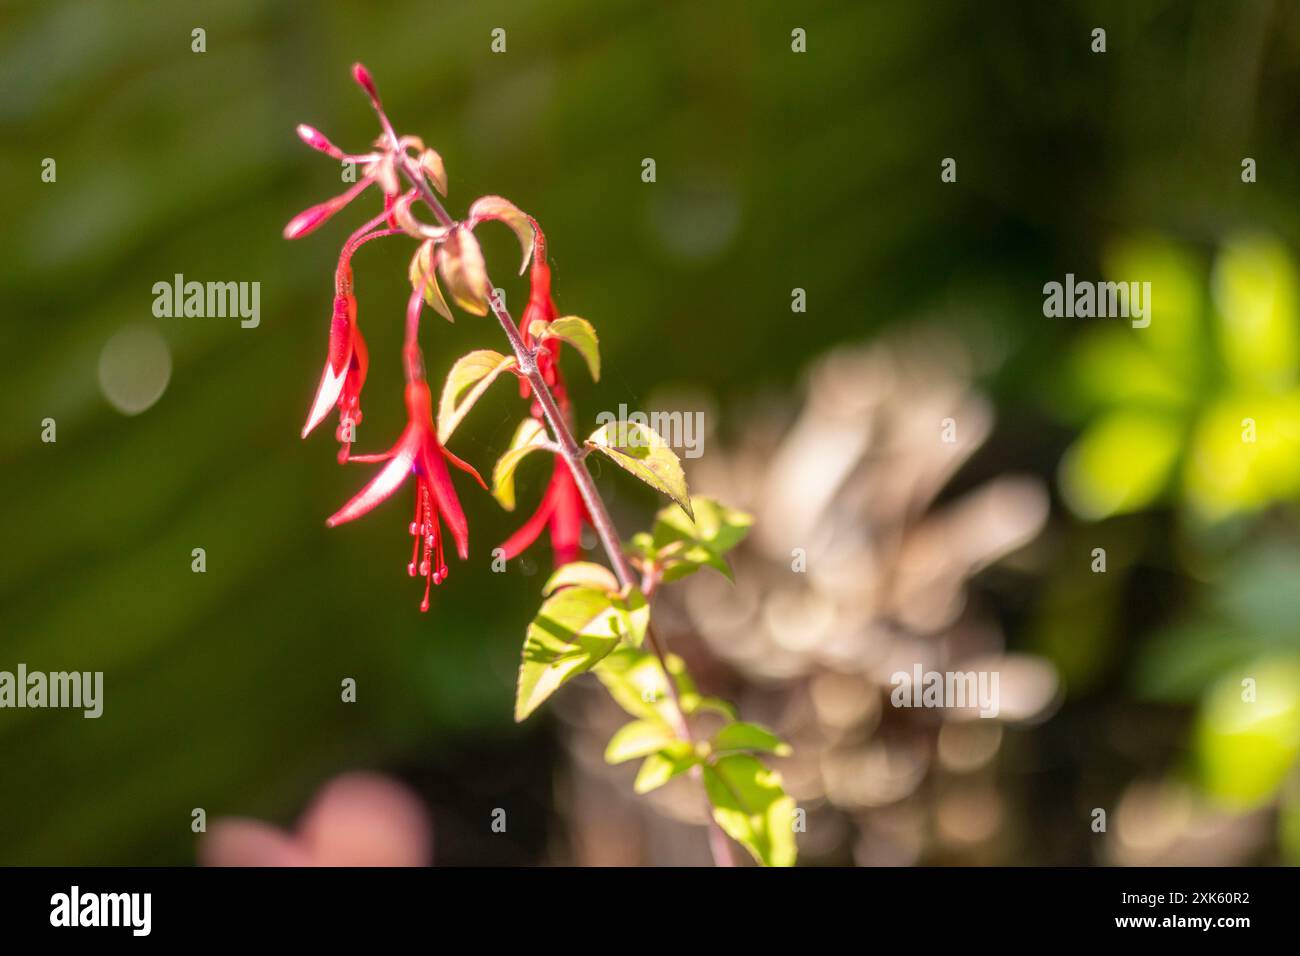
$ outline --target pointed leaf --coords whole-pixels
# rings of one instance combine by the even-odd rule
[[[656,516],[653,532],[654,545],[659,548],[678,541],[698,544],[716,554],[722,554],[738,545],[747,535],[754,522],[753,516],[745,512],[729,508],[714,499],[695,495],[691,500],[694,519],[689,519],[677,509],[669,507],[661,510]]]
[[[657,753],[649,755],[643,763],[634,782],[635,793],[642,794],[650,792],[666,783],[671,779],[689,770],[700,762],[689,743],[679,742]]]
[[[790,746],[769,730],[757,724],[737,721],[726,725],[713,736],[711,743],[714,751],[750,750],[768,752],[781,756],[788,756],[792,751]]]
[[[670,726],[660,721],[637,720],[625,725],[616,732],[610,740],[605,751],[604,758],[607,763],[612,765],[656,753],[676,742],[675,734]]]
[[[524,645],[518,683],[515,711],[515,721],[522,721],[561,686],[573,677],[591,668],[617,647],[627,626],[624,614],[614,607],[611,597],[603,592],[585,587],[564,588],[547,599],[529,627]]]
[[[440,195],[446,197],[448,188],[447,178],[444,164],[440,154],[429,147],[421,151],[419,160],[421,168]]]
[[[586,441],[587,447],[600,451],[622,468],[668,496],[690,515],[692,514],[688,489],[679,459],[658,433],[646,426],[631,422],[611,422],[596,430]]]
[[[430,240],[422,243],[417,249],[410,262],[408,274],[413,289],[419,289],[426,303],[450,322],[454,322],[454,318],[444,298],[433,266],[434,242]]]
[[[624,644],[599,663],[594,672],[616,703],[632,716],[642,719],[669,722],[674,718],[672,697],[667,683],[668,679],[655,654]],[[676,655],[668,654],[668,665],[676,674],[675,681],[685,709],[690,712],[688,701],[694,689],[685,673],[684,663]]]
[[[795,802],[784,791],[780,774],[767,768],[753,756],[737,754],[723,757],[704,767],[704,782],[715,820],[726,833],[744,846],[758,862],[766,866],[793,866],[797,853],[793,829]]]
[[[515,432],[508,450],[498,459],[493,471],[492,494],[506,511],[513,511],[516,503],[515,495],[514,474],[523,458],[544,445],[547,439],[545,427],[537,420],[531,417],[522,421]]]
[[[491,195],[479,198],[471,206],[468,212],[468,227],[472,229],[482,220],[491,219],[503,222],[512,229],[520,243],[523,255],[519,271],[521,275],[527,267],[534,246],[534,230],[529,217],[508,200],[500,196]]]
[[[565,316],[546,324],[541,338],[559,339],[573,346],[586,362],[593,381],[600,381],[600,359],[598,339],[594,329],[588,321],[576,316]]]
[[[516,359],[512,356],[504,356],[492,350],[475,350],[459,358],[448,374],[441,397],[438,414],[438,438],[440,443],[445,444],[464,417],[498,375],[516,365]]]

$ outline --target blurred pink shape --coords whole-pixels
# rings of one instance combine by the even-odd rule
[[[421,803],[410,790],[390,778],[368,773],[349,773],[336,778],[323,786],[300,819],[296,831],[288,832],[261,821],[241,818],[220,818],[200,840],[197,853],[200,865],[265,867],[306,866],[426,866],[431,861],[432,831]]]

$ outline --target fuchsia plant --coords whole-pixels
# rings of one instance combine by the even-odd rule
[[[794,801],[755,753],[788,754],[789,746],[760,725],[738,720],[730,703],[698,693],[681,659],[667,651],[651,626],[650,602],[660,585],[709,566],[731,577],[725,554],[745,537],[752,519],[709,499],[690,497],[678,458],[655,431],[638,424],[607,424],[580,445],[574,436],[574,414],[559,364],[564,343],[582,356],[594,380],[600,377],[599,341],[590,322],[575,316],[559,316],[553,302],[545,236],[536,221],[501,196],[485,196],[472,203],[463,221],[452,219],[439,197],[448,194],[443,159],[417,137],[396,134],[368,71],[357,63],[352,72],[376,111],[382,132],[369,153],[346,154],[311,126],[297,127],[302,141],[337,160],[356,163],[363,175],[347,192],[296,215],[283,230],[289,240],[308,235],[374,185],[383,196],[383,210],[350,235],[339,254],[326,364],[303,431],[304,438],[336,407],[340,462],[385,463],[367,485],[326,521],[330,527],[364,516],[414,477],[416,493],[410,575],[426,579],[421,611],[428,610],[430,589],[448,577],[443,545],[444,524],[461,560],[468,558],[468,525],[447,465],[453,465],[486,486],[476,470],[444,447],[476,401],[501,373],[513,373],[530,408],[493,470],[491,492],[503,507],[514,510],[514,472],[529,454],[541,450],[555,456],[550,481],[536,512],[501,546],[506,560],[515,558],[548,528],[556,570],[543,588],[544,603],[526,632],[514,712],[521,721],[569,679],[590,670],[634,720],[615,733],[605,752],[607,762],[643,759],[634,787],[643,794],[684,773],[702,781],[710,812],[710,846],[719,865],[732,863],[728,834],[764,865],[793,865],[796,854]],[[397,235],[414,239],[403,353],[408,423],[391,449],[383,454],[352,455],[369,358],[360,329],[350,259],[368,241]],[[510,354],[475,349],[453,364],[443,388],[436,419],[418,338],[424,305],[453,320],[443,284],[455,305],[476,316],[493,312],[510,346]],[[583,459],[594,450],[672,499],[649,530],[623,546]],[[517,326],[492,287],[474,229],[487,220],[501,221],[516,234],[522,249],[521,273],[531,265],[529,301]],[[611,567],[580,560],[583,523],[594,528]],[[431,224],[414,215],[417,201],[434,216]]]

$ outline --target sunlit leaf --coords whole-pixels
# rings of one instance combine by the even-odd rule
[[[1236,393],[1217,401],[1200,416],[1191,438],[1185,473],[1186,489],[1190,503],[1204,516],[1216,520],[1235,512],[1255,510],[1275,500],[1291,497],[1300,492],[1300,393],[1282,396]]]
[[[656,516],[653,531],[653,540],[656,547],[662,547],[675,541],[687,541],[700,544],[717,553],[724,553],[739,544],[747,535],[753,524],[753,516],[744,512],[729,508],[712,498],[697,496],[692,498],[693,518],[688,518],[677,509],[664,508]]]
[[[516,698],[515,719],[521,722],[562,685],[573,677],[591,668],[617,647],[627,630],[626,615],[614,606],[613,599],[605,592],[583,587],[561,589],[545,601],[529,628],[524,645]]]
[[[713,818],[727,834],[745,847],[758,862],[766,866],[793,866],[796,858],[794,831],[795,800],[784,792],[781,775],[767,768],[757,759],[748,755],[734,754],[705,765],[703,773],[707,795],[713,807]]]
[[[676,507],[663,508],[656,517],[650,548],[650,556],[664,566],[663,580],[667,582],[682,578],[706,566],[716,569],[730,580],[732,572],[724,554],[743,540],[753,523],[752,515],[724,506],[713,499],[697,496],[692,498],[693,520]]]
[[[631,647],[625,644],[606,657],[595,669],[595,674],[618,705],[633,717],[667,722],[673,720],[673,706],[667,677],[654,654]],[[676,659],[674,655],[669,655],[670,664]]]
[[[1140,236],[1119,239],[1108,243],[1102,254],[1103,272],[1107,280],[1117,282],[1149,282],[1152,297],[1149,327],[1128,329],[1128,333],[1161,356],[1160,360],[1169,368],[1197,369],[1205,364],[1213,349],[1205,318],[1206,302],[1203,265],[1192,253],[1160,236]]]
[[[1156,412],[1114,411],[1092,424],[1067,452],[1061,464],[1061,488],[1068,505],[1082,517],[1094,520],[1141,509],[1156,500],[1167,486],[1182,441],[1182,426],[1178,418]]]
[[[1199,716],[1196,735],[1197,764],[1204,789],[1216,800],[1237,810],[1251,809],[1272,798],[1300,758],[1300,665],[1292,658],[1257,661],[1227,675],[1207,693]],[[1252,700],[1244,680],[1254,681]]]
[[[565,316],[546,324],[542,333],[542,338],[559,339],[573,346],[579,353],[587,365],[593,381],[600,381],[600,359],[598,339],[594,329],[588,321],[576,316]]]
[[[650,755],[642,763],[633,787],[636,793],[643,794],[653,791],[675,777],[697,765],[700,761],[690,744],[685,742],[679,742],[661,751]]]
[[[610,740],[605,751],[604,758],[607,763],[616,764],[656,753],[676,742],[676,737],[671,726],[661,721],[637,720],[625,725],[616,732]]]
[[[523,420],[517,428],[507,451],[503,453],[494,466],[492,481],[492,494],[506,511],[512,511],[516,505],[514,475],[519,465],[528,454],[544,446],[547,441],[547,435],[544,425],[536,419],[530,417]]]
[[[492,350],[475,350],[459,358],[449,372],[443,389],[438,412],[438,440],[445,444],[464,417],[499,374],[517,365],[514,356],[505,356]]]
[[[787,756],[792,752],[791,747],[768,729],[753,723],[737,721],[728,724],[719,730],[711,740],[711,746],[716,752],[734,751],[757,751],[773,753],[779,756]]]
[[[690,516],[692,512],[687,486],[680,462],[676,455],[655,431],[646,426],[630,422],[612,422],[598,428],[587,440],[586,446],[604,454],[625,470],[670,497]]]
[[[1213,274],[1214,301],[1223,327],[1219,345],[1228,367],[1236,380],[1248,386],[1272,389],[1289,388],[1295,384],[1300,356],[1300,327],[1297,312],[1297,279],[1295,267],[1286,248],[1272,238],[1257,235],[1234,238],[1225,244],[1216,258]]]
[[[590,562],[578,561],[564,565],[555,571],[544,585],[543,594],[548,595],[562,587],[571,586],[584,586],[613,593],[619,591],[620,587],[618,580],[614,573],[604,566]]]

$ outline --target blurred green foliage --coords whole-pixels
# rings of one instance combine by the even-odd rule
[[[1157,238],[1116,242],[1105,257],[1107,278],[1115,282],[1147,281],[1153,290],[1152,321],[1148,328],[1131,328],[1122,320],[1110,320],[1110,327],[1089,332],[1073,351],[1069,369],[1072,400],[1096,415],[1062,460],[1061,481],[1066,500],[1080,516],[1093,519],[1140,510],[1159,500],[1172,484],[1201,520],[1214,521],[1300,494],[1300,317],[1296,272],[1290,253],[1275,240],[1258,235],[1231,237],[1216,257],[1211,280],[1205,281],[1193,255]]]

